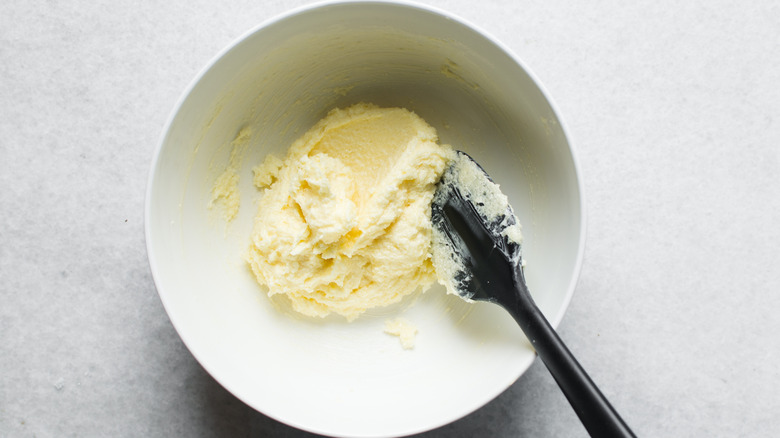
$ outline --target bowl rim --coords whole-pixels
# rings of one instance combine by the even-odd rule
[[[527,74],[549,105],[556,118],[569,149],[579,197],[579,238],[576,257],[570,281],[560,307],[555,315],[548,316],[548,320],[554,328],[558,326],[570,304],[579,280],[583,263],[586,237],[586,203],[580,161],[571,133],[555,101],[539,78],[517,54],[500,40],[476,24],[449,11],[413,0],[322,0],[289,9],[269,18],[252,27],[234,39],[215,54],[197,73],[180,95],[168,116],[154,151],[148,173],[144,207],[144,234],[147,257],[157,294],[174,329],[182,341],[201,367],[231,394],[253,409],[279,422],[298,429],[327,436],[333,432],[306,425],[289,418],[281,418],[272,412],[260,411],[253,402],[242,397],[241,393],[218,378],[208,359],[193,347],[188,335],[180,330],[179,318],[163,292],[159,280],[160,276],[157,258],[153,250],[151,233],[152,199],[161,152],[168,139],[171,127],[186,100],[208,72],[227,54],[242,42],[263,29],[302,14],[325,7],[350,5],[382,5],[397,6],[436,14],[470,29],[502,51]],[[499,385],[500,390],[487,393],[479,402],[449,416],[421,427],[411,428],[394,436],[406,436],[436,429],[463,418],[480,409],[514,384],[532,365],[533,359],[520,368],[517,376],[505,385]],[[348,435],[341,435],[347,437],[367,435]]]

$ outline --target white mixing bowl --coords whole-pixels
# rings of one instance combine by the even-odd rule
[[[339,317],[314,320],[292,315],[272,302],[256,282],[242,257],[248,245],[258,192],[252,185],[252,169],[270,152],[282,157],[289,145],[331,109],[363,101],[412,109],[438,130],[441,141],[469,153],[489,172],[508,196],[523,225],[527,280],[539,306],[555,326],[560,321],[573,293],[584,249],[583,204],[576,160],[560,117],[537,79],[506,47],[461,19],[426,6],[393,2],[340,2],[303,7],[256,27],[217,56],[195,80],[172,113],[152,165],[146,204],[146,232],[149,259],[159,294],[171,321],[190,351],[210,374],[238,398],[264,414],[295,427],[322,434],[345,436],[397,436],[430,430],[471,413],[505,390],[528,368],[536,356],[512,318],[499,307],[488,303],[466,304],[437,285],[421,295],[391,308],[374,310],[350,324]],[[252,127],[250,146],[239,165],[241,205],[237,218],[228,224],[208,206],[214,181],[227,165],[233,137],[244,127]],[[415,350],[403,350],[397,339],[382,332],[385,319],[401,314],[419,328]]]

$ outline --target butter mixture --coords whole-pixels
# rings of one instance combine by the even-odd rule
[[[258,205],[247,260],[259,283],[268,287],[269,295],[285,294],[289,298],[293,309],[306,315],[323,317],[336,312],[351,321],[367,309],[392,304],[420,289],[427,289],[437,278],[432,262],[430,208],[437,182],[455,154],[450,147],[439,145],[436,131],[417,115],[402,108],[381,108],[368,104],[358,104],[345,109],[334,109],[292,145],[283,161],[271,156],[255,169],[254,182],[260,188],[266,189]]]
[[[410,322],[404,318],[399,317],[394,319],[385,321],[385,325],[384,332],[390,335],[398,336],[402,346],[405,349],[413,349],[415,345],[415,337],[418,331],[418,329]]]

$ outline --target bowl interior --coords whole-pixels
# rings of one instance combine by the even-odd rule
[[[314,320],[293,315],[281,304],[268,299],[243,261],[259,194],[252,184],[252,169],[270,152],[282,158],[290,144],[330,110],[362,101],[412,109],[438,130],[441,141],[472,155],[503,188],[523,224],[527,281],[539,306],[553,323],[559,321],[569,301],[579,269],[582,250],[582,210],[576,166],[562,125],[538,84],[511,55],[481,33],[443,13],[409,5],[370,2],[330,4],[299,10],[257,28],[219,56],[190,88],[171,119],[152,169],[147,205],[147,236],[150,261],[161,298],[177,331],[196,358],[221,384],[253,408],[290,425],[319,433],[346,436],[402,435],[432,429],[472,412],[502,392],[527,369],[535,355],[514,321],[498,306],[482,303],[469,305],[445,293],[439,285],[394,307],[374,310],[350,324],[338,317]],[[252,129],[251,145],[239,163],[241,207],[235,220],[226,225],[218,210],[207,209],[214,181],[227,166],[233,137],[247,125]],[[397,339],[382,333],[385,319],[401,314],[418,327],[417,347],[404,352]]]

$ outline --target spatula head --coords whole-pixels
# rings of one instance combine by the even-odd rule
[[[455,293],[467,300],[502,301],[498,291],[513,290],[512,286],[517,274],[521,269],[520,225],[506,197],[482,168],[468,154],[458,151],[456,158],[444,173],[437,187],[432,206],[434,262],[438,274],[450,293]]]

